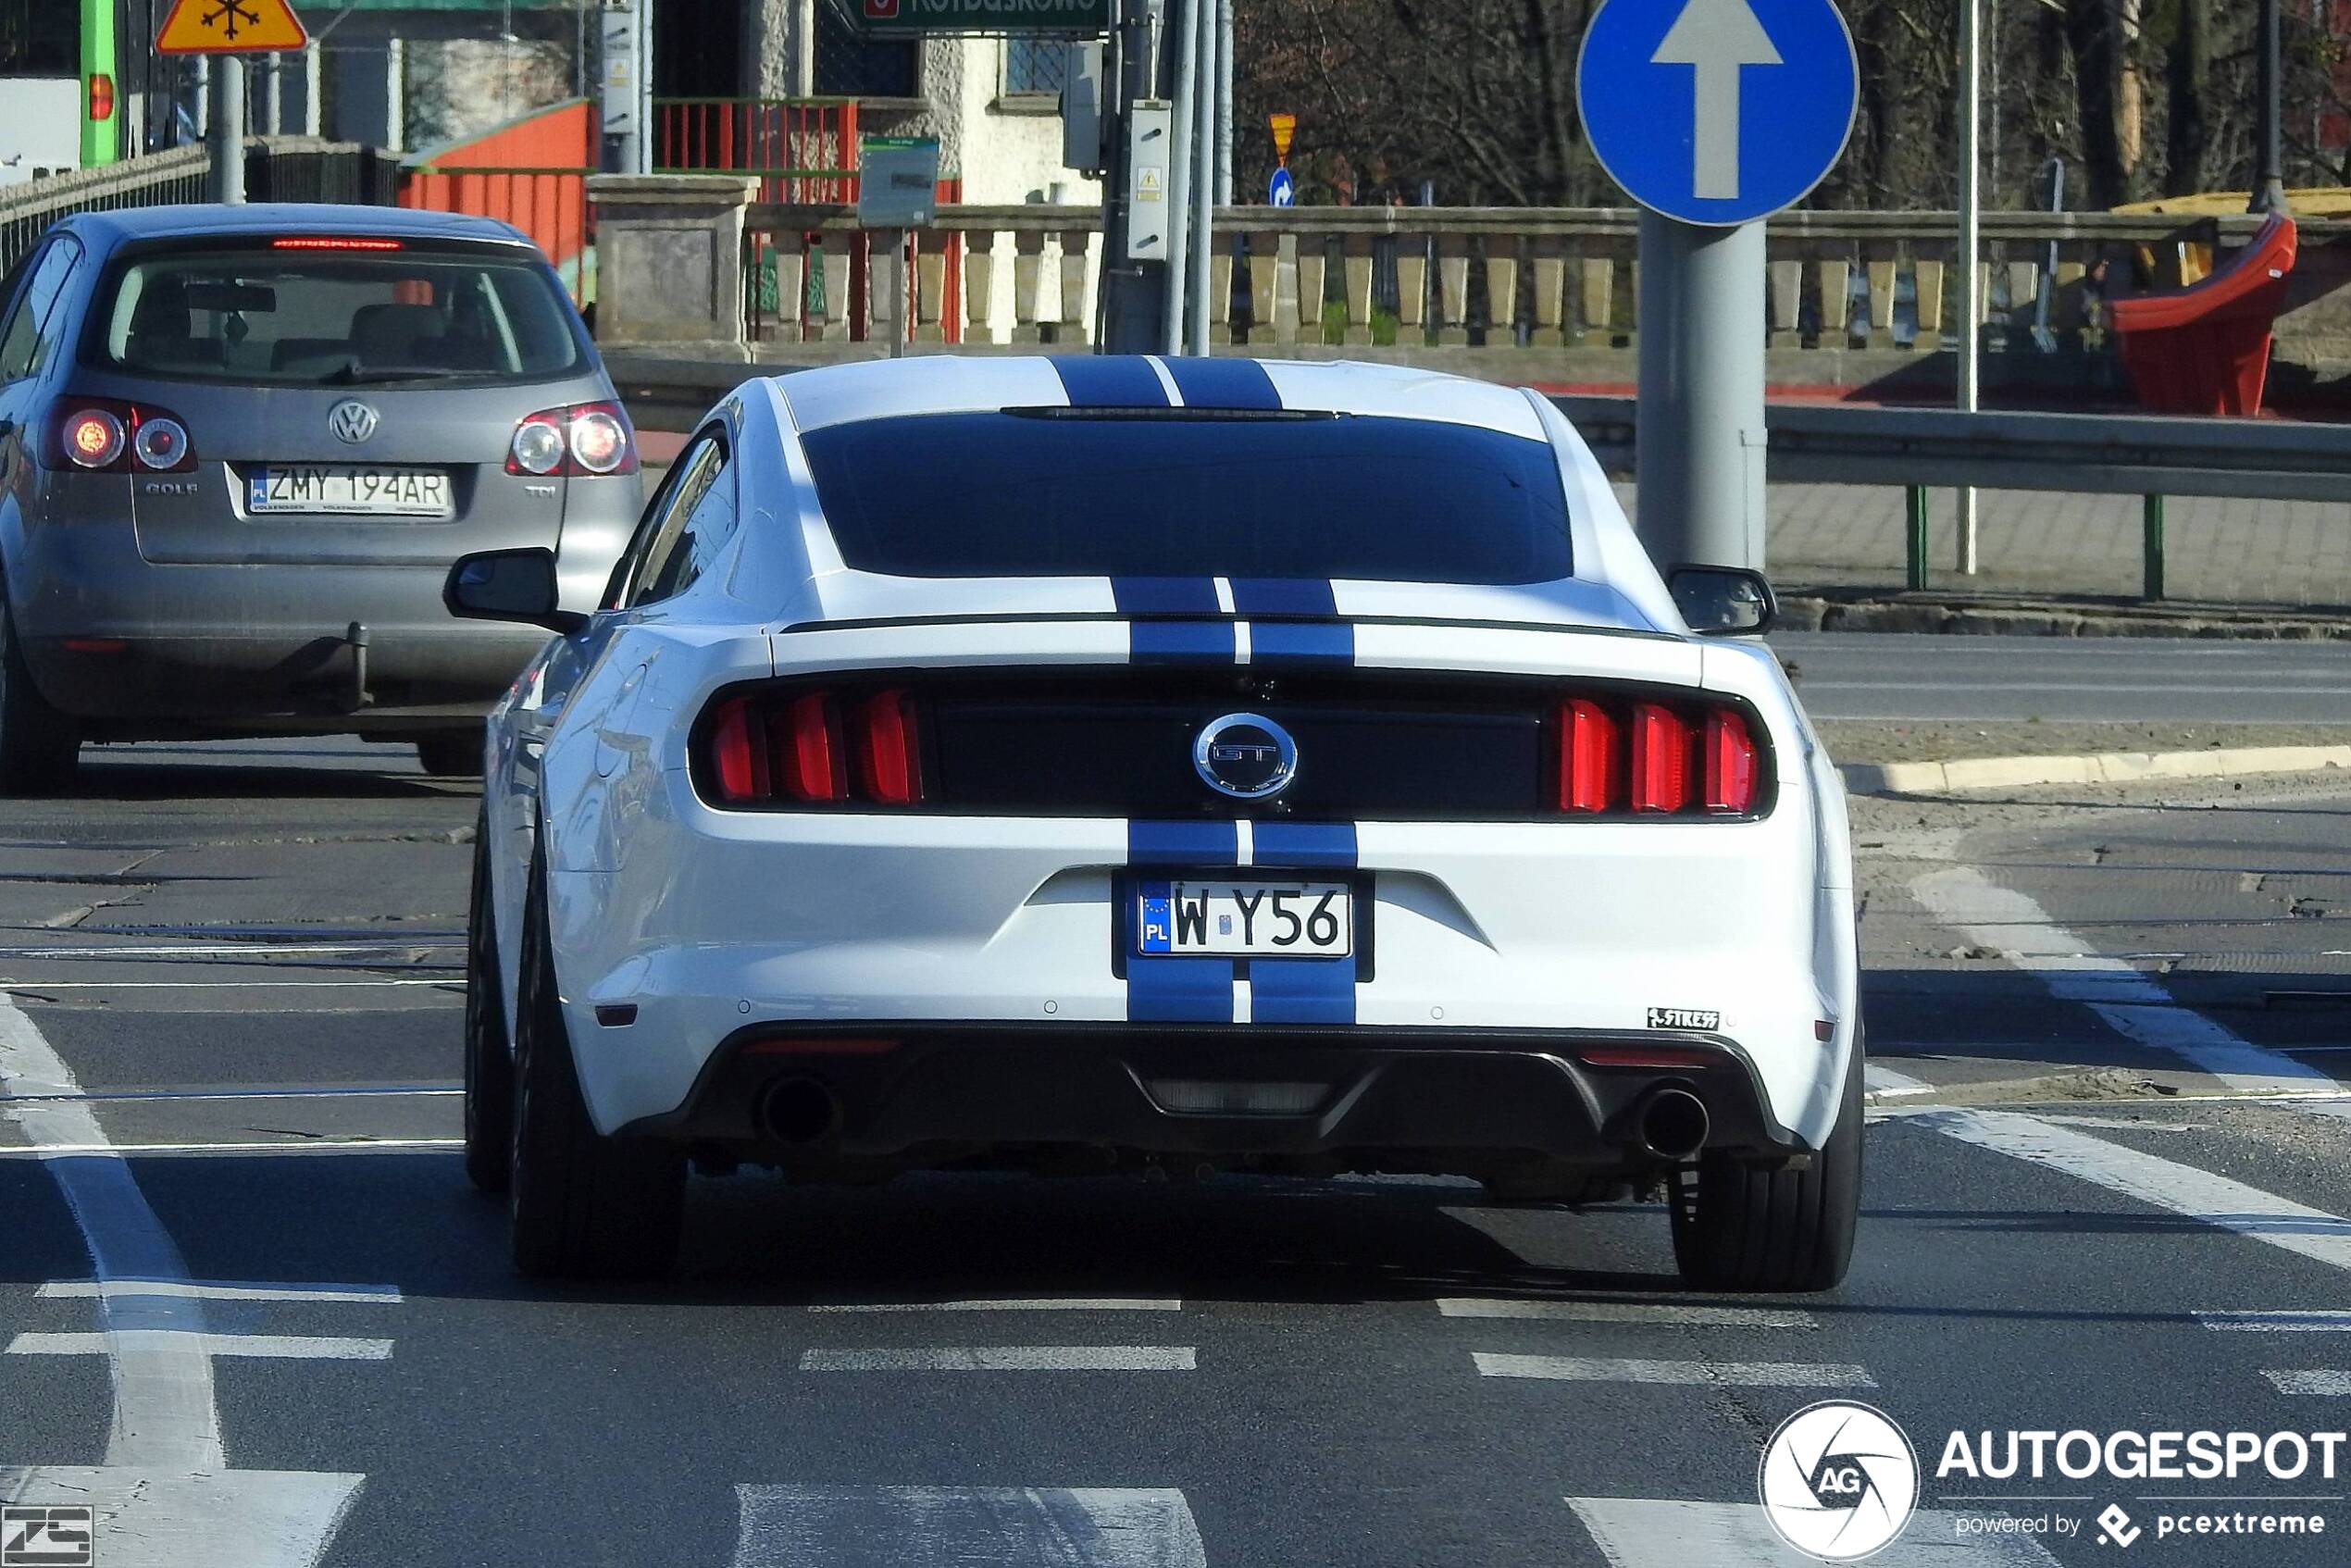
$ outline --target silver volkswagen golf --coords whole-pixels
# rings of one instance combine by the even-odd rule
[[[401,209],[304,205],[163,207],[79,215],[57,224],[0,289],[0,794],[52,792],[68,785],[82,740],[334,733],[413,741],[431,773],[479,771],[482,716],[542,639],[530,631],[453,619],[441,603],[442,581],[456,557],[504,546],[555,549],[567,605],[592,609],[641,508],[636,439],[578,316],[548,262],[514,229],[490,220]]]

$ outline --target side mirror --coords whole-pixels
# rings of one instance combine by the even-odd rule
[[[444,586],[443,602],[450,614],[454,617],[509,621],[541,626],[566,636],[587,624],[588,616],[561,609],[554,553],[542,547],[480,553],[461,557],[452,567]]]
[[[1776,598],[1763,574],[1748,568],[1684,565],[1668,573],[1668,589],[1678,609],[1692,631],[1701,635],[1726,636],[1757,635],[1768,630],[1777,618]]]

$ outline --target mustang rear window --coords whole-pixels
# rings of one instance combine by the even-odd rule
[[[1297,419],[1051,417],[984,413],[890,417],[827,427],[803,438],[820,501],[845,564],[856,569],[914,577],[1077,576],[1286,577],[1505,585],[1555,580],[1571,575],[1567,508],[1555,456],[1548,444],[1482,429],[1415,419],[1349,417]]]
[[[576,371],[585,360],[570,305],[541,262],[503,248],[467,247],[407,238],[386,249],[330,248],[305,237],[301,248],[254,237],[158,245],[117,267],[83,347],[83,362],[97,367],[216,382],[280,385],[474,381],[554,377]]]

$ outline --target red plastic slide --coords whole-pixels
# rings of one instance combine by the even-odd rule
[[[2287,277],[2296,262],[2297,228],[2290,217],[2272,213],[2249,243],[2205,279],[2184,289],[2114,301],[2109,309],[2122,356],[2142,404],[2154,411],[2202,415],[2249,415],[2260,412],[2274,323],[2284,301]]]

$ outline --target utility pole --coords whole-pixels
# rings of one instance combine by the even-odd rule
[[[1197,136],[1197,109],[1201,63],[1200,12],[1213,0],[1169,0],[1174,15],[1170,26],[1180,30],[1177,42],[1173,113],[1173,140],[1168,153],[1169,264],[1163,282],[1164,317],[1160,352],[1176,355],[1184,351],[1195,169],[1193,153]]]
[[[1217,0],[1219,46],[1215,133],[1217,169],[1215,202],[1220,206],[1231,206],[1234,199],[1234,84],[1235,23],[1234,0]]]
[[[1961,0],[1959,175],[1959,229],[1958,257],[1959,268],[1959,317],[1956,333],[1958,405],[1962,412],[1976,413],[1980,404],[1980,336],[1983,313],[1983,275],[1980,260],[1982,66],[1981,0]],[[1975,489],[1964,485],[1957,491],[1957,569],[1965,576],[1978,571],[1978,523]]]
[[[1188,330],[1186,351],[1202,357],[1209,354],[1209,320],[1211,306],[1215,194],[1219,185],[1217,119],[1219,97],[1215,85],[1223,70],[1218,0],[1196,0],[1196,22],[1201,54],[1196,86],[1194,125],[1195,154],[1192,172],[1189,230],[1191,253],[1188,268]]]
[[[2258,213],[2285,211],[2286,205],[2283,180],[2281,80],[2282,74],[2281,0],[2259,0],[2258,31],[2256,48],[2258,65],[2257,145],[2258,166],[2253,182],[2249,210]]]
[[[245,201],[243,139],[245,114],[245,60],[238,54],[222,54],[213,63],[207,133],[210,145],[212,200],[222,205],[243,205]]]

